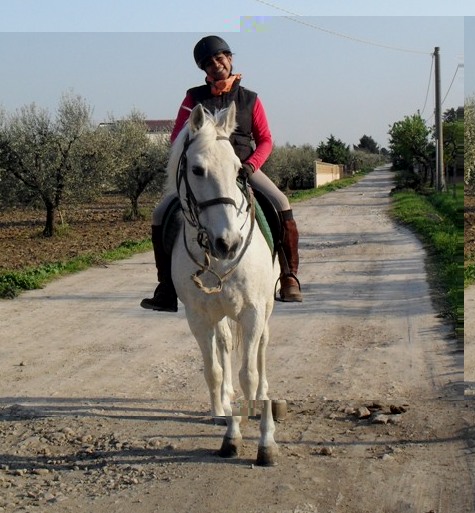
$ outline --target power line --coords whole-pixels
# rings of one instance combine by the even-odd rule
[[[442,105],[444,103],[450,91],[455,79],[458,72],[459,68],[463,68],[465,66],[462,64],[458,64],[448,89],[442,101]]]
[[[422,116],[422,115],[425,110],[427,103],[430,87],[432,78],[432,74],[434,61],[434,55],[432,55],[431,65],[429,79],[426,95],[424,105],[422,110],[420,113],[421,118]]]
[[[396,47],[382,43],[362,39],[334,31],[329,30],[321,27],[300,19],[302,16],[282,8],[264,0],[255,0],[258,2],[290,15],[291,16],[282,16],[286,19],[323,32],[334,36],[350,40],[356,42],[373,46],[396,51],[426,55],[430,55],[430,52],[405,48]]]
[[[420,115],[423,113],[426,107],[431,83],[432,71],[435,58],[435,53],[424,51],[406,48],[397,47],[385,44],[358,38],[334,31],[326,29],[303,20],[300,15],[282,8],[266,0],[255,0],[258,2],[290,15],[291,16],[283,16],[285,19],[325,33],[359,43],[365,44],[390,50],[416,54],[431,55],[432,59],[431,68],[424,106]],[[453,84],[459,68],[463,68],[464,64],[458,64],[449,87],[444,98],[439,105],[443,104],[449,93]],[[436,114],[434,113],[425,121],[427,122]]]
[[[451,89],[454,82],[459,69],[464,68],[464,64],[459,63],[457,66],[455,71],[448,89],[441,103],[442,104],[444,103]],[[433,113],[425,120],[427,124],[428,123],[429,123],[435,115],[435,113]]]

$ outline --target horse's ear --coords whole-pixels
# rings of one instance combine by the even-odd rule
[[[201,104],[197,104],[191,112],[189,120],[190,128],[192,132],[196,132],[201,129],[204,123],[205,119],[205,115],[204,110]]]
[[[227,134],[231,134],[235,130],[236,126],[236,105],[234,101],[229,105],[229,107],[222,112],[222,115],[219,120],[219,124],[224,130]]]

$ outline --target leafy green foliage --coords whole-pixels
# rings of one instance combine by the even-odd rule
[[[117,190],[126,196],[131,201],[131,208],[128,214],[130,220],[139,219],[141,215],[138,202],[141,195],[145,192],[159,192],[163,190],[166,178],[166,169],[170,145],[169,137],[165,136],[152,139],[145,124],[145,115],[134,111],[124,119],[109,123],[109,138],[110,149],[114,157],[115,165],[111,180]]]
[[[131,200],[130,219],[140,218],[138,199],[143,192],[162,192],[165,180],[165,173],[169,150],[169,141],[167,136],[153,140],[147,132],[143,115],[133,112],[124,120],[107,124],[108,129],[101,126],[97,128],[93,126],[91,119],[92,110],[81,97],[70,94],[62,96],[55,116],[33,104],[23,107],[10,115],[0,109],[0,200],[3,205],[33,204],[45,207],[46,216],[43,235],[51,237],[56,231],[56,214],[64,204],[91,200],[102,191],[113,188],[119,190]]]
[[[311,188],[314,184],[315,162],[317,156],[316,150],[311,145],[295,146],[287,145],[282,147],[274,146],[274,147],[271,155],[264,165],[263,170],[276,184],[281,190]]]
[[[464,109],[464,179],[466,184],[473,190],[475,189],[475,97],[470,97],[466,99]]]
[[[345,165],[350,163],[351,158],[351,154],[349,146],[344,144],[341,140],[337,139],[331,134],[326,143],[322,141],[317,148],[318,157],[325,162],[332,164],[341,164]]]
[[[464,280],[465,286],[467,286],[474,283],[475,281],[475,265],[474,263],[470,263],[465,267],[464,272]]]
[[[414,170],[415,165],[423,167],[423,173],[426,177],[431,168],[431,164],[433,160],[434,146],[430,142],[429,137],[432,131],[426,125],[424,120],[418,115],[407,116],[401,121],[394,123],[388,132],[390,136],[389,148],[393,165],[395,170],[405,169]]]
[[[377,167],[387,162],[386,158],[383,154],[375,153],[371,153],[367,151],[357,150],[351,151],[351,168],[357,171],[362,172],[367,172],[373,170]]]
[[[20,191],[26,189],[34,199],[41,201],[46,211],[46,219],[43,233],[46,237],[53,235],[56,210],[60,208],[66,197],[78,198],[87,191],[92,191],[101,182],[97,174],[82,166],[83,162],[78,157],[80,145],[94,132],[91,122],[91,109],[80,96],[62,95],[55,118],[45,109],[41,109],[35,103],[22,107],[10,116],[2,115],[0,127],[0,160],[3,179],[11,185],[16,181],[21,184]],[[90,155],[98,156],[94,149]]]
[[[363,135],[360,139],[358,146],[354,146],[354,150],[357,150],[369,153],[375,154],[379,154],[380,150],[378,145],[371,136]]]

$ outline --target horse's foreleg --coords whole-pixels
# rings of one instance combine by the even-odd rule
[[[243,338],[244,348],[242,366],[239,374],[242,389],[246,398],[250,400],[261,399],[263,404],[260,425],[260,436],[256,464],[262,466],[275,466],[278,453],[278,448],[274,438],[275,426],[272,414],[272,405],[267,396],[266,361],[266,349],[269,338],[269,331],[267,322],[268,316],[258,310],[246,312],[241,320],[243,327]]]
[[[266,323],[259,345],[257,359],[258,378],[257,399],[260,400],[268,400],[268,384],[266,374],[266,351],[269,339],[269,329]]]
[[[244,397],[249,400],[256,400],[257,396],[257,390],[259,382],[259,375],[257,367],[257,357],[258,347],[252,347],[247,354],[244,354],[241,368],[239,372],[239,380]]]
[[[231,361],[233,344],[231,331],[227,320],[225,317],[218,325],[216,329],[216,339],[219,357],[223,372],[223,377],[221,393],[222,404],[225,412],[230,412],[232,409],[231,402],[233,401],[235,392],[234,391],[232,380],[232,365]]]
[[[234,398],[234,390],[232,382],[232,366],[231,362],[232,350],[232,334],[227,319],[223,319],[217,326],[216,331],[217,346],[223,371],[222,394],[222,403],[226,418],[227,430],[225,434],[219,454],[222,457],[228,458],[238,456],[242,441],[242,436],[240,430],[240,425],[241,417],[233,415],[232,401]]]
[[[191,330],[199,345],[202,354],[204,369],[205,380],[209,390],[211,406],[211,414],[215,417],[224,417],[225,413],[222,402],[221,393],[223,378],[223,370],[218,359],[214,326],[204,323],[202,318],[199,318],[187,313],[188,322]]]
[[[275,425],[272,414],[272,404],[271,400],[264,400],[261,414],[260,429],[260,436],[256,464],[260,466],[272,466],[277,465],[278,447],[274,439]]]
[[[268,385],[266,373],[266,353],[269,340],[269,318],[272,312],[273,306],[273,298],[266,306],[266,319],[264,325],[262,334],[259,345],[257,365],[258,366],[259,380],[257,395],[257,399],[264,400],[268,400]]]
[[[245,399],[250,400],[257,400],[258,386],[260,382],[259,372],[262,365],[258,363],[259,352],[262,357],[265,357],[265,353],[260,352],[260,348],[265,326],[264,313],[253,309],[248,311],[241,317],[240,321],[242,328],[242,359],[241,368],[239,372],[240,383]]]
[[[205,379],[209,390],[211,407],[211,415],[214,417],[223,417],[225,413],[222,402],[222,397],[221,393],[223,377],[223,372],[217,357],[214,340],[210,348],[205,347],[202,351],[204,366]]]

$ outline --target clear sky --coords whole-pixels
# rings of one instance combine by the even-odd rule
[[[467,16],[465,19],[465,92],[466,96],[475,96],[475,16]]]
[[[440,47],[442,95],[445,99],[443,109],[461,106],[464,100],[464,77],[467,91],[475,89],[473,53],[475,28],[475,2],[467,0],[401,0],[391,3],[378,0],[353,0],[344,6],[327,0],[183,0],[176,2],[165,0],[83,0],[79,3],[55,0],[2,0],[0,7],[0,56],[2,78],[0,82],[0,104],[9,112],[32,102],[54,111],[62,93],[70,90],[83,96],[94,109],[94,120],[103,121],[110,114],[121,118],[137,108],[150,119],[173,119],[187,88],[203,83],[204,75],[194,64],[191,50],[198,39],[210,33],[219,34],[227,40],[235,54],[234,70],[243,74],[243,85],[258,92],[267,112],[276,144],[318,144],[332,134],[347,144],[357,144],[363,135],[370,135],[382,146],[387,145],[387,132],[390,125],[420,110],[429,123],[433,122],[434,90],[432,55],[435,46]],[[467,33],[465,47],[473,49],[468,58],[469,72],[464,76],[464,25]]]

